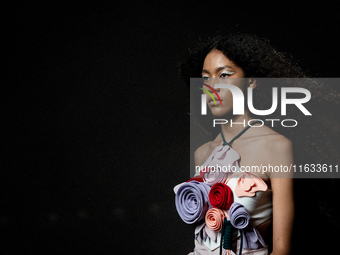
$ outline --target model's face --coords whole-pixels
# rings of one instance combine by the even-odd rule
[[[202,70],[202,76],[205,80],[205,83],[209,85],[214,88],[214,84],[219,83],[225,83],[227,78],[244,78],[244,73],[242,69],[226,57],[221,51],[214,49],[205,58]],[[215,88],[221,99],[222,105],[220,104],[219,100],[216,100],[217,106],[209,95],[207,98],[209,107],[211,111],[214,116],[223,116],[231,113],[233,104],[233,100],[231,92],[227,89],[221,88]],[[232,79],[231,84],[236,86],[242,89],[244,92],[248,84],[243,83],[245,79]],[[213,92],[207,87],[203,87],[206,89],[211,92]]]

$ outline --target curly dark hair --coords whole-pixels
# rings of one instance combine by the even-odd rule
[[[301,111],[295,107],[288,109],[287,116],[291,116],[298,120],[298,126],[291,128],[284,128],[280,126],[274,127],[273,129],[292,140],[294,147],[295,164],[316,163],[339,164],[339,151],[337,147],[340,142],[338,134],[339,123],[338,119],[339,113],[339,92],[335,90],[330,86],[326,84],[322,84],[308,77],[301,69],[292,57],[278,51],[270,44],[269,40],[258,37],[254,35],[239,33],[231,33],[226,35],[218,35],[208,38],[205,42],[199,41],[194,49],[189,50],[189,54],[179,65],[180,75],[184,82],[188,85],[190,84],[190,78],[201,77],[202,68],[205,57],[211,50],[216,49],[220,51],[243,70],[246,77],[261,78],[304,78],[302,83],[295,84],[295,86],[307,88],[311,92],[312,98],[308,103],[307,107],[313,115],[312,118],[302,115]],[[314,189],[316,200],[319,205],[320,210],[332,215],[331,220],[336,226],[340,227],[340,221],[334,210],[334,207],[328,206],[333,202],[324,197],[325,192],[320,192],[321,189],[327,189],[329,194],[336,193],[338,181],[333,179],[322,182],[318,181],[318,188]],[[267,86],[274,86],[269,84],[258,84],[254,92],[254,104],[257,109],[268,109],[271,105],[272,91]],[[283,117],[277,113],[267,117],[279,119]],[[280,87],[280,84],[275,84],[275,87]],[[307,180],[311,183],[315,182],[312,180]]]
[[[296,77],[305,77],[305,75],[300,68],[296,65],[284,54],[276,50],[272,47],[267,39],[260,38],[254,35],[238,33],[225,35],[224,36],[219,34],[213,37],[208,38],[208,40],[204,42],[199,42],[196,48],[193,49],[189,57],[181,63],[180,69],[181,77],[187,81],[191,77],[200,77],[201,75],[202,65],[206,55],[213,49],[219,50],[233,62],[243,69],[246,77],[276,77],[287,77],[291,78]]]

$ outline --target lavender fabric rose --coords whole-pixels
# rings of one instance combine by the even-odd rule
[[[209,203],[209,196],[210,186],[202,182],[190,181],[191,182],[184,183],[177,189],[175,201],[177,210],[179,215],[184,222],[188,224],[192,224],[200,221],[205,219],[205,213],[212,207]]]
[[[250,216],[243,205],[239,203],[236,202],[231,205],[229,212],[230,221],[233,226],[238,229],[243,229],[248,226],[250,220]]]
[[[257,249],[262,245],[264,248],[265,244],[265,243],[262,237],[258,231],[253,226],[249,225],[250,217],[249,213],[248,213],[243,205],[239,203],[236,202],[231,205],[229,212],[230,221],[233,226],[238,229],[241,230],[241,234],[243,235],[243,248],[248,249]]]

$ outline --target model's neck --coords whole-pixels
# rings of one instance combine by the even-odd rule
[[[245,112],[245,114],[243,115],[232,116],[231,118],[227,119],[228,121],[228,123],[224,124],[221,125],[222,131],[227,141],[231,139],[237,135],[239,133],[246,127],[248,126],[248,121],[252,119],[249,112]]]

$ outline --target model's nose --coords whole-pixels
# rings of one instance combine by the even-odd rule
[[[220,88],[216,88],[215,85],[217,83],[213,83],[212,86],[215,90],[217,92],[221,91],[220,90]]]
[[[221,91],[220,90],[220,88],[215,88],[215,85],[217,81],[214,79],[213,79],[208,82],[204,82],[204,86],[208,91],[212,93],[216,91],[217,92]]]

